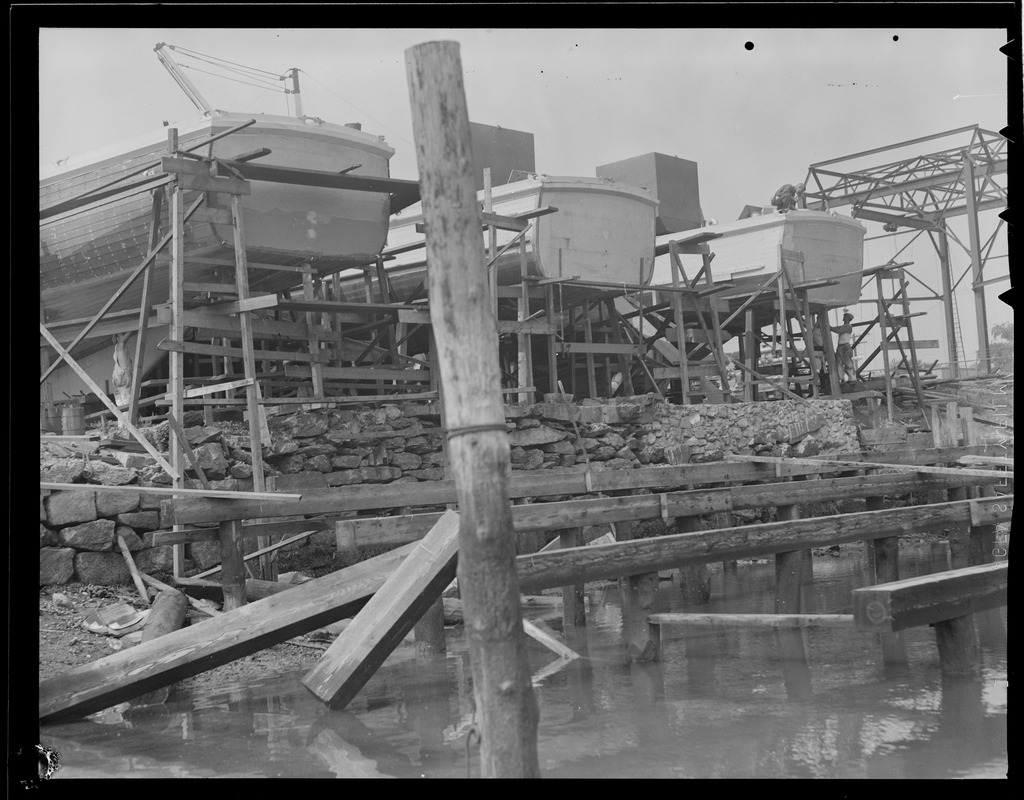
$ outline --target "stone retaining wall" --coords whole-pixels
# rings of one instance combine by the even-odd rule
[[[549,395],[542,404],[505,406],[513,470],[567,469],[572,470],[630,469],[649,465],[695,463],[718,460],[728,453],[806,454],[859,449],[850,400],[785,401],[723,405],[673,406],[651,395],[608,401],[585,400],[571,405]],[[123,536],[140,570],[152,574],[167,574],[172,568],[171,546],[153,546],[153,533],[165,529],[160,518],[160,496],[140,495],[132,486],[169,486],[170,480],[147,455],[121,452],[102,460],[71,457],[61,445],[42,443],[40,481],[124,486],[123,492],[57,491],[40,501],[40,585],[78,582],[127,585],[131,580],[115,537]],[[264,445],[263,457],[268,490],[287,491],[366,484],[384,484],[439,480],[444,476],[443,436],[437,403],[387,406],[366,410],[311,410],[270,417],[271,440]],[[237,423],[212,426],[193,424],[184,430],[212,489],[252,490],[252,458],[245,426]],[[220,562],[217,541],[189,544],[185,566],[203,569]],[[165,423],[147,429],[147,435],[157,447],[167,450],[167,427]],[[333,532],[321,532],[291,547],[306,546],[311,540],[333,545]],[[202,414],[188,412],[183,423],[202,422]],[[186,486],[200,488],[200,481],[190,471]]]

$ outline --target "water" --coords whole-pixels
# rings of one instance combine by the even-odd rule
[[[805,628],[806,661],[782,660],[775,631],[748,627],[664,628],[661,662],[630,665],[623,658],[618,587],[608,584],[588,587],[589,612],[584,636],[567,642],[586,657],[565,664],[531,639],[528,648],[541,715],[537,747],[543,777],[850,778],[1004,778],[1007,771],[1007,667],[1004,610],[980,625],[985,669],[980,680],[943,680],[931,628],[907,631],[908,666],[896,669],[884,667],[876,638],[848,627]],[[430,664],[417,663],[411,645],[402,645],[344,711],[330,711],[300,684],[305,670],[200,692],[169,691],[164,702],[124,704],[81,721],[44,727],[41,740],[61,753],[61,767],[54,777],[474,777],[480,774],[470,667],[462,628],[448,628],[447,655]],[[772,610],[773,564],[767,560],[728,572],[712,564],[712,601],[689,610],[763,614]],[[850,613],[850,590],[865,583],[865,557],[855,552],[814,560],[815,582],[806,588],[805,604],[817,613]],[[946,547],[926,544],[901,550],[901,574],[905,577],[949,568]],[[660,582],[656,611],[683,610],[677,581]],[[526,616],[560,629],[558,612],[529,610]]]

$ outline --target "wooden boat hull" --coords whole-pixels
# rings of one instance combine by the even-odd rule
[[[523,215],[547,207],[558,208],[556,212],[533,218],[534,229],[525,236],[525,267],[527,275],[542,278],[568,278],[609,283],[648,283],[653,269],[657,201],[644,189],[599,178],[535,176],[529,179],[495,187],[492,192],[492,211],[503,216]],[[397,255],[387,266],[389,281],[400,296],[416,287],[425,277],[426,264],[424,249],[420,249]],[[424,235],[414,230],[423,220],[421,204],[416,204],[393,218],[388,237],[388,249],[424,242]],[[516,244],[496,263],[499,285],[520,283],[523,262]],[[567,286],[562,292],[563,301],[593,293],[593,289]],[[499,250],[516,235],[505,231],[497,231],[497,245]],[[487,232],[482,235],[482,258],[487,241]],[[482,191],[477,198],[483,204]]]
[[[323,273],[370,260],[381,250],[387,235],[390,207],[388,194],[252,181],[252,194],[241,198],[248,260],[271,264],[294,264],[308,259]],[[88,317],[98,311],[147,253],[152,203],[150,191],[100,207],[45,221],[40,227],[40,285],[42,306],[48,322]],[[178,130],[181,150],[254,117],[257,123],[212,144],[212,155],[229,159],[264,147],[272,151],[259,162],[276,166],[339,172],[371,177],[386,177],[393,150],[381,138],[351,128],[327,124],[309,124],[295,118],[255,115],[224,114]],[[40,177],[40,208],[46,208],[110,182],[166,155],[166,132],[160,132],[84,157]],[[233,258],[232,227],[198,220],[185,225],[186,257]],[[187,264],[186,280],[204,282],[233,282],[232,268]],[[251,278],[252,291],[277,291],[296,284],[296,274],[256,273]],[[166,302],[168,282],[165,258],[160,260],[153,278],[154,302]],[[128,309],[141,305],[141,279],[113,308]],[[167,208],[162,213],[161,231],[169,229]],[[186,207],[199,193],[185,193]]]
[[[784,214],[773,213],[691,231],[660,236],[657,242],[681,241],[707,233],[720,234],[706,244],[714,255],[711,272],[715,282],[760,283],[773,275],[781,266],[780,249],[803,253],[803,265],[786,261],[790,276],[795,283],[826,279],[836,279],[839,284],[808,290],[808,301],[835,308],[859,301],[863,266],[863,240],[866,228],[853,218],[823,212],[799,209]],[[657,256],[652,284],[670,285],[672,281],[670,257],[667,253]],[[702,263],[701,256],[681,254],[680,258],[688,278],[694,276]]]

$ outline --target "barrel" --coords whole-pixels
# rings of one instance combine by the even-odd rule
[[[84,409],[80,404],[76,403],[63,404],[62,413],[62,418],[63,434],[68,436],[85,435],[85,428]]]
[[[55,407],[51,406],[49,412],[44,404],[40,404],[40,430],[58,434],[62,433],[61,417]]]

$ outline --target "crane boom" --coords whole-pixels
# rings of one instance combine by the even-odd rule
[[[159,60],[193,103],[206,116],[212,116],[214,112],[213,108],[206,100],[195,86],[183,73],[180,67],[166,50],[174,47],[161,42],[156,45],[154,49]]]

